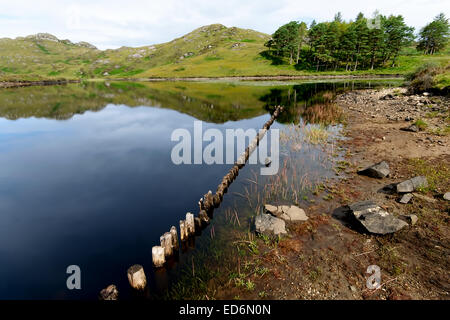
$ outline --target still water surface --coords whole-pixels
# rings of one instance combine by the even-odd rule
[[[323,102],[323,94],[350,88],[398,84],[394,81],[348,82],[320,83],[258,82],[224,83],[143,83],[105,82],[76,84],[59,86],[0,89],[0,299],[95,299],[101,289],[112,283],[118,285],[122,297],[130,297],[126,276],[126,269],[137,262],[151,273],[151,247],[159,243],[159,236],[181,220],[187,211],[196,212],[198,199],[209,190],[214,190],[231,165],[173,165],[170,156],[174,143],[170,140],[173,129],[184,128],[193,131],[194,120],[203,120],[203,129],[216,128],[223,132],[227,129],[259,129],[269,118],[274,105],[282,104],[288,107],[272,128],[284,128],[291,123],[315,122],[308,109]],[[70,265],[79,265],[82,273],[82,289],[69,291],[66,287],[66,268]],[[322,175],[333,175],[315,161],[303,161],[303,169]],[[251,176],[251,166],[246,166],[232,187],[235,192],[242,192],[245,179]],[[297,156],[301,157],[321,150],[304,148]],[[233,202],[233,195],[230,191],[225,197],[224,208]],[[171,272],[176,279],[176,266]]]

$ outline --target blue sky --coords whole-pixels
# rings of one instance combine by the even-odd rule
[[[396,0],[348,1],[316,0],[312,1],[294,0],[177,0],[95,0],[59,1],[53,0],[27,1],[23,0],[0,0],[0,37],[15,37],[44,32],[51,33],[61,39],[69,39],[73,41],[87,41],[102,49],[124,46],[139,46],[165,42],[185,34],[200,26],[219,22],[229,27],[233,26],[252,29],[272,34],[280,25],[293,20],[301,20],[309,23],[313,19],[320,21],[332,19],[335,13],[340,10],[345,20],[353,19],[360,11],[369,17],[377,9],[383,14],[402,14],[409,25],[414,26],[418,30],[440,12],[444,12],[448,17],[450,12],[450,0]]]

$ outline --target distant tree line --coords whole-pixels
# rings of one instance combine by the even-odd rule
[[[301,69],[330,70],[345,70],[372,69],[383,66],[395,66],[400,52],[405,46],[411,45],[415,39],[414,28],[406,25],[403,16],[384,16],[375,11],[373,19],[367,18],[360,12],[355,20],[347,22],[343,20],[340,13],[336,14],[333,21],[317,23],[313,21],[309,27],[303,22],[292,21],[280,27],[264,45],[269,48],[264,54],[268,58],[279,64],[287,61]],[[444,48],[448,40],[448,21],[442,13],[435,20],[423,28],[420,33],[420,38],[417,48],[427,54],[433,54]]]

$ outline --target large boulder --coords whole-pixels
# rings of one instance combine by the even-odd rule
[[[372,165],[362,170],[358,171],[358,174],[364,175],[376,178],[383,178],[389,175],[390,171],[388,163],[384,161],[380,162]]]
[[[428,183],[426,177],[422,176],[418,176],[411,179],[402,182],[398,184],[397,185],[397,192],[400,193],[408,193],[416,190],[422,187],[428,187]]]
[[[262,213],[264,214],[259,214],[255,219],[255,228],[258,233],[270,235],[276,235],[285,234],[287,233],[285,227],[285,221],[279,218],[273,216],[269,214],[266,214]]]
[[[356,203],[349,205],[350,212],[362,225],[368,232],[382,235],[396,232],[408,225],[406,222],[399,219],[390,214],[384,210],[372,201],[364,201]]]

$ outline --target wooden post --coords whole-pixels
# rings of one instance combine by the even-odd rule
[[[204,205],[204,201],[203,198],[200,198],[199,203],[198,201],[199,207],[200,210],[204,210],[205,209]]]
[[[105,288],[101,290],[99,298],[101,300],[118,300],[119,293],[116,286],[112,284]]]
[[[180,238],[182,242],[187,240],[187,231],[186,224],[184,220],[180,220]]]
[[[177,230],[175,226],[172,226],[170,230],[170,232],[172,235],[172,245],[175,250],[178,250],[179,247],[178,238]]]
[[[219,194],[217,194],[217,193],[213,195],[213,203],[215,208],[218,208],[221,202],[221,200]]]
[[[204,210],[206,210],[208,212],[214,209],[214,204],[212,192],[209,190],[207,194],[204,195],[204,202],[203,200],[204,206]]]
[[[165,248],[164,249],[164,253],[166,257],[170,257],[173,253],[172,239],[172,235],[170,232],[166,232],[160,237],[161,247]]]
[[[201,230],[202,226],[202,222],[200,218],[198,217],[194,217],[195,230],[197,230],[199,232]]]
[[[130,267],[127,272],[128,280],[130,284],[133,289],[141,291],[145,289],[147,282],[144,270],[142,266],[138,264],[137,264]]]
[[[165,262],[165,255],[164,248],[161,246],[156,246],[152,247],[152,259],[154,266],[158,268],[163,266]]]
[[[209,224],[210,222],[210,220],[206,212],[207,211],[201,210],[199,213],[199,217],[202,222],[206,224]]]
[[[189,236],[195,233],[195,227],[194,216],[192,213],[188,212],[186,215],[185,225],[187,232],[187,236]]]

